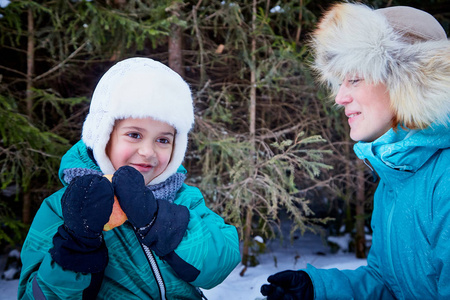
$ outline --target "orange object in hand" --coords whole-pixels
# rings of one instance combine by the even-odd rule
[[[126,215],[123,211],[119,204],[117,197],[115,195],[114,200],[113,208],[109,221],[105,224],[103,228],[103,231],[108,231],[123,224],[127,219]],[[104,175],[108,180],[112,181],[112,179],[113,175]]]

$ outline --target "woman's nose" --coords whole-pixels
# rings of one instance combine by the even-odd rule
[[[344,105],[347,104],[352,101],[352,98],[347,87],[346,88],[345,84],[341,84],[339,88],[338,92],[335,98],[335,102],[340,105]]]

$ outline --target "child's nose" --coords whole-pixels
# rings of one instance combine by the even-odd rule
[[[153,145],[148,144],[146,145],[142,145],[139,149],[138,153],[142,156],[147,158],[151,157],[155,155],[155,149],[154,151]]]
[[[342,84],[339,89],[337,94],[335,98],[335,102],[340,105],[344,105],[350,103],[352,100],[352,98],[347,87],[343,84]]]

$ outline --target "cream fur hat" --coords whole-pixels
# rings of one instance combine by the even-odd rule
[[[384,83],[388,89],[393,110],[399,123],[410,128],[425,128],[433,123],[448,124],[450,111],[450,44],[442,27],[435,18],[423,11],[409,7],[401,6],[374,10],[362,4],[346,3],[338,3],[326,12],[313,33],[310,45],[315,59],[313,67],[319,74],[320,80],[328,84],[336,96],[340,84],[346,75],[358,75],[372,83]]]
[[[178,74],[163,64],[148,58],[129,58],[117,63],[108,70],[100,80],[93,93],[89,112],[83,125],[82,138],[87,147],[91,148],[95,159],[104,174],[113,174],[115,170],[105,151],[108,142],[116,120],[128,118],[143,118],[150,117],[167,123],[174,127],[176,131],[173,151],[171,160],[165,171],[149,184],[154,185],[162,182],[175,173],[183,161],[187,147],[188,134],[194,122],[193,103],[189,86]]]

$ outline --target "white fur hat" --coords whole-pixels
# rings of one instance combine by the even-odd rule
[[[358,75],[373,83],[383,82],[388,88],[393,110],[399,123],[410,128],[425,128],[434,122],[448,125],[450,112],[450,44],[442,27],[435,18],[423,11],[409,7],[401,6],[374,10],[362,4],[346,3],[338,3],[326,12],[313,33],[310,45],[315,59],[313,67],[319,74],[320,79],[331,87],[334,97],[337,93],[340,85],[346,75]]]
[[[113,174],[115,170],[105,151],[108,142],[116,120],[127,118],[144,118],[148,117],[168,123],[176,129],[174,147],[171,160],[165,171],[149,184],[154,185],[162,182],[175,173],[182,162],[187,148],[188,134],[194,122],[193,102],[190,89],[186,82],[175,72],[163,64],[148,58],[129,58],[115,64],[103,75],[93,93],[89,112],[83,125],[82,138],[87,147],[91,148],[95,159],[104,174]]]

